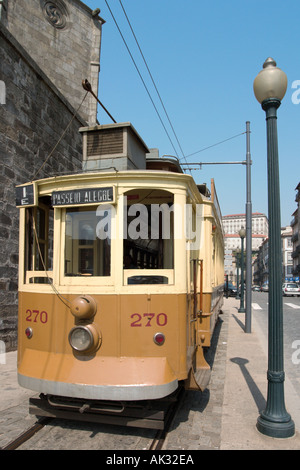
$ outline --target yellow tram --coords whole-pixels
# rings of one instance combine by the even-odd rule
[[[84,172],[43,179],[17,187],[17,205],[20,209],[19,307],[18,342],[18,379],[20,385],[50,397],[54,404],[77,400],[80,408],[84,402],[153,400],[171,395],[183,382],[187,389],[203,389],[208,385],[210,369],[204,358],[203,349],[210,346],[211,338],[223,301],[224,272],[223,267],[224,252],[221,217],[213,181],[210,190],[205,185],[197,186],[192,176],[183,173],[176,159],[153,156],[130,123],[82,128]],[[117,138],[121,147],[116,149]]]

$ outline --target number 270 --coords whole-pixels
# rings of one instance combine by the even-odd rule
[[[165,326],[167,323],[167,315],[164,313],[160,313],[157,315],[153,313],[143,313],[145,314],[133,313],[130,318],[135,320],[131,322],[130,326],[133,327],[141,327],[143,326],[150,327],[152,321],[155,317],[155,321],[158,326]],[[143,320],[144,317],[144,322]]]
[[[47,323],[48,319],[48,315],[46,311],[33,310],[27,309],[26,312],[26,321],[37,323],[37,322],[46,323]]]

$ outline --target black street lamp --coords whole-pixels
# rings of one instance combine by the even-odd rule
[[[237,299],[241,298],[239,296],[239,266],[238,253],[236,253],[236,278],[237,288],[236,299]]]
[[[245,313],[244,300],[244,240],[246,235],[246,231],[243,226],[239,231],[239,235],[241,239],[241,292],[240,303],[240,307],[238,311],[240,313]]]
[[[281,284],[281,236],[280,197],[278,153],[277,120],[277,111],[286,92],[287,86],[287,78],[285,73],[276,67],[276,63],[272,58],[268,58],[263,65],[263,69],[254,80],[254,93],[266,114],[267,140],[268,180],[268,207],[269,229],[269,295],[268,318],[269,322],[268,329],[268,370],[267,375],[268,385],[266,409],[262,412],[257,421],[257,429],[262,433],[271,437],[280,438],[285,438],[293,436],[295,432],[295,425],[285,408],[284,391],[283,338],[283,314]]]

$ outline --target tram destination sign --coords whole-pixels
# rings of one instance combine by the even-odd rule
[[[37,194],[35,184],[31,183],[33,184],[28,184],[16,187],[16,207],[32,207],[36,205],[37,203]]]
[[[114,187],[106,187],[104,188],[98,188],[76,189],[60,191],[54,191],[52,194],[52,206],[73,206],[80,205],[89,204],[114,203]]]

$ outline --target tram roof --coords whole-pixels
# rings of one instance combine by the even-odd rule
[[[44,178],[38,180],[26,182],[16,187],[23,187],[32,184],[37,188],[40,195],[45,195],[59,189],[80,187],[83,188],[87,185],[97,185],[102,183],[113,184],[113,180],[120,182],[122,180],[127,181],[136,179],[140,183],[141,181],[152,180],[158,182],[158,179],[161,183],[161,189],[164,189],[163,181],[172,182],[172,186],[176,185],[181,186],[187,186],[195,198],[205,201],[210,201],[210,193],[208,190],[204,191],[203,189],[207,185],[197,185],[192,176],[184,173],[178,173],[171,171],[149,169],[139,170],[124,170],[120,171],[112,170],[108,171],[102,170],[86,171],[76,172]]]

